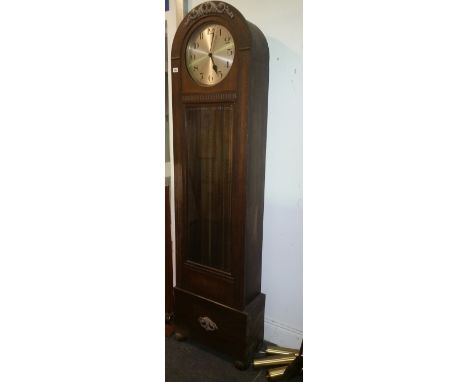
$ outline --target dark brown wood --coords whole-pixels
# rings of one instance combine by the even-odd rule
[[[177,341],[185,341],[187,338],[186,334],[182,333],[184,332],[178,331],[175,333],[175,337]],[[179,329],[180,331],[180,328]]]
[[[230,271],[230,239],[232,167],[233,105],[229,104],[215,104],[213,105],[193,105],[185,108],[185,133],[187,144],[187,168],[190,193],[187,197],[188,221],[188,241],[187,245],[190,249],[187,255],[188,260],[228,272]]]
[[[174,332],[175,330],[175,326],[171,324],[165,324],[165,335],[166,337],[170,337]]]
[[[262,32],[254,25],[250,23],[231,5],[216,1],[202,4],[189,13],[181,23],[174,38],[171,59],[172,91],[174,138],[176,259],[175,318],[179,332],[187,331],[199,340],[233,355],[239,362],[244,362],[263,338],[263,323],[265,295],[261,293],[263,214],[269,63],[268,45]],[[190,76],[185,65],[185,48],[191,34],[206,22],[225,26],[231,33],[236,45],[234,61],[224,80],[212,87],[198,85]],[[214,315],[219,322],[216,334],[206,332],[197,322],[197,315]]]
[[[169,187],[167,184],[165,187],[165,309],[166,315],[171,315],[174,311],[173,284],[173,273],[172,248],[171,231],[170,200]],[[167,332],[167,326],[166,328],[166,334]]]
[[[230,355],[237,361],[248,362],[256,348],[260,345],[263,339],[265,295],[261,293],[242,311],[218,303],[182,289],[174,287],[177,310],[175,321],[179,333],[204,343],[217,350]],[[200,322],[202,318],[209,319],[217,326],[214,330],[206,330]]]

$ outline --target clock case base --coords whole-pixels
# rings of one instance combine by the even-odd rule
[[[175,313],[174,317],[176,328],[179,338],[189,337],[204,345],[233,357],[236,363],[248,365],[251,360],[253,354],[263,342],[264,326],[265,295],[260,293],[242,310],[238,310],[216,302],[190,292],[176,286],[174,290],[175,304]],[[218,327],[213,330],[207,330],[200,324],[199,318],[207,317]]]

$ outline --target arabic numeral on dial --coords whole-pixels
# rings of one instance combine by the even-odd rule
[[[199,38],[201,40],[203,40],[203,32],[201,32]]]
[[[203,78],[204,74],[203,72],[198,73],[200,74],[201,79],[205,78],[204,77]]]
[[[222,71],[218,71],[218,75],[221,79],[223,76],[223,75]]]
[[[198,49],[199,48],[199,44],[196,42],[195,41],[193,45],[194,49]]]
[[[231,36],[228,36],[224,38],[225,43],[229,43],[231,39]]]
[[[198,64],[197,66],[193,66],[193,70],[195,71],[196,69],[198,72]]]
[[[229,66],[229,61],[226,61],[226,68],[229,68],[230,64]]]
[[[234,54],[233,53],[232,48],[227,48],[227,53],[230,55]]]

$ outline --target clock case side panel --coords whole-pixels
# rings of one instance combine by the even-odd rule
[[[268,96],[269,76],[269,48],[265,37],[258,27],[248,22],[251,35],[251,41],[248,90],[248,138],[246,150],[246,212],[245,229],[244,292],[245,303],[248,304],[257,297],[261,290],[262,256],[264,199],[266,147],[267,135]]]

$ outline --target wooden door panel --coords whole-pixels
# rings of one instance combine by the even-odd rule
[[[187,226],[188,238],[186,259],[195,262],[227,272],[231,270],[231,208],[233,152],[232,148],[233,122],[233,104],[213,104],[200,106],[186,106],[185,111],[185,133],[187,148],[187,192],[185,196],[187,208]]]

